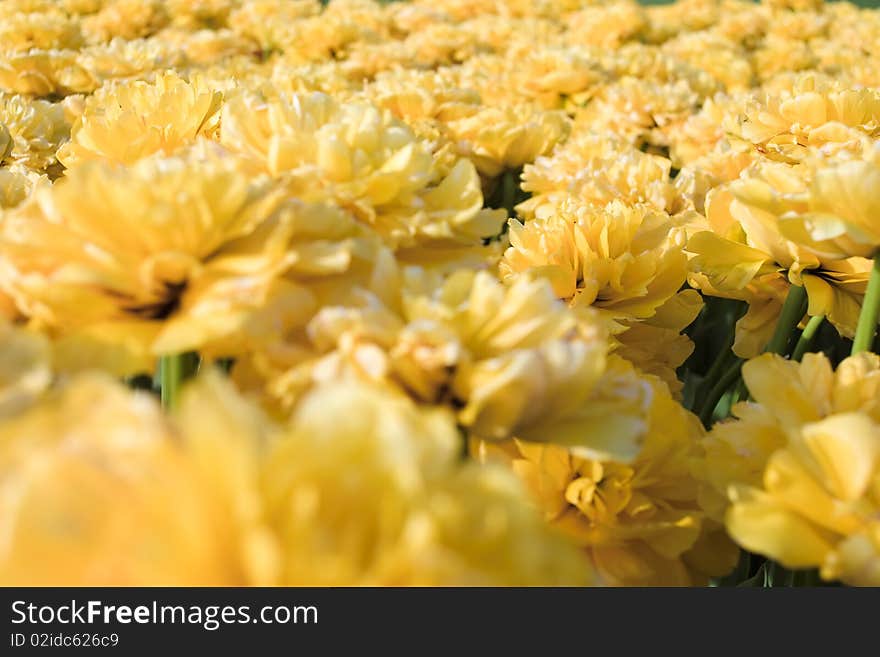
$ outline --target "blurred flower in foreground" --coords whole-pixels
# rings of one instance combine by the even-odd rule
[[[303,585],[584,585],[592,579],[589,565],[572,547],[546,529],[528,504],[514,477],[503,470],[459,462],[459,437],[450,414],[442,410],[422,410],[398,393],[362,385],[336,384],[319,388],[304,399],[293,416],[290,433],[278,442],[268,460],[265,481],[267,511],[283,547],[283,584]]]
[[[755,402],[741,403],[733,409],[737,419],[717,424],[706,440],[706,478],[712,485],[703,495],[704,505],[718,517],[726,507],[726,525],[731,535],[741,546],[772,558],[788,568],[819,568],[822,578],[857,585],[880,586],[880,356],[864,353],[846,359],[834,370],[824,354],[806,354],[801,364],[772,355],[763,355],[743,365],[743,377]]]
[[[3,585],[85,585],[96,586],[227,585],[266,584],[272,572],[272,549],[264,531],[239,513],[249,498],[248,482],[236,478],[235,470],[247,467],[235,451],[245,437],[240,411],[227,396],[199,409],[212,414],[197,418],[212,428],[210,450],[189,444],[185,426],[180,433],[167,422],[155,401],[144,393],[133,393],[102,375],[85,375],[18,416],[0,424],[0,579]],[[192,404],[203,403],[192,396],[182,404],[185,418]],[[210,458],[210,463],[199,464],[199,458]]]
[[[206,374],[184,391],[179,410],[168,419],[150,396],[130,391],[100,375],[83,375],[0,426],[0,583],[7,585],[430,585],[581,585],[591,582],[590,566],[571,545],[549,531],[529,507],[511,473],[458,462],[457,434],[450,417],[441,411],[422,411],[397,394],[365,387],[337,386],[317,391],[303,402],[286,431],[271,426],[219,376]]]
[[[292,341],[286,349],[298,351],[299,362],[268,374],[269,380],[260,382],[287,409],[312,385],[350,379],[375,381],[394,386],[422,404],[446,406],[455,412],[457,422],[472,436],[492,441],[516,437],[539,442],[552,440],[588,457],[631,460],[638,451],[644,429],[646,407],[650,400],[650,389],[636,380],[609,393],[603,378],[608,347],[606,330],[591,309],[574,310],[555,298],[548,281],[523,278],[506,287],[488,272],[458,271],[444,280],[413,267],[408,272],[400,296],[383,304],[375,295],[363,294],[359,304],[322,307],[305,329],[307,340]]]
[[[42,334],[15,327],[5,319],[0,319],[0,418],[13,414],[26,407],[39,397],[49,386],[52,380],[51,349],[48,339]]]

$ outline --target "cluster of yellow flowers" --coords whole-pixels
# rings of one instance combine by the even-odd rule
[[[816,569],[823,580],[880,586],[880,358],[872,352],[880,301],[880,12],[816,0],[690,0],[644,8],[632,0],[329,0],[8,0],[0,5],[0,584],[111,585],[706,585],[732,572],[744,549],[792,569]]]

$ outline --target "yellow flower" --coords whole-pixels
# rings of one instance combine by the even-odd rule
[[[473,114],[479,108],[480,96],[475,90],[460,86],[439,72],[431,71],[408,70],[380,73],[364,92],[368,99],[378,106],[391,111],[394,115],[410,125],[420,120],[430,119],[445,122]]]
[[[364,81],[357,75],[344,68],[333,60],[289,65],[282,61],[268,62],[260,67],[242,62],[242,71],[238,74],[244,87],[245,81],[247,88],[260,88],[267,98],[273,98],[279,94],[306,94],[317,91],[342,99],[352,98],[356,92],[363,90]],[[224,62],[217,71],[218,76],[227,71],[229,64]],[[268,70],[272,88],[266,88],[264,76]]]
[[[413,268],[406,273],[402,292],[388,295],[394,276],[389,274],[376,293],[357,289],[345,304],[325,304],[304,328],[290,334],[286,341],[262,352],[238,374],[253,385],[254,379],[284,408],[290,408],[305,391],[317,384],[349,379],[373,381],[396,387],[421,403],[446,406],[455,411],[458,423],[472,435],[492,441],[516,437],[536,441],[553,439],[591,457],[598,455],[627,460],[636,454],[644,426],[644,409],[651,391],[636,381],[605,395],[603,376],[608,345],[605,331],[589,309],[571,310],[554,296],[547,281],[520,279],[508,287],[501,284],[489,272],[457,271],[441,282],[441,275],[431,275]]]
[[[751,207],[756,207],[776,215],[779,229],[784,237],[804,247],[822,259],[844,259],[854,257],[870,258],[880,246],[880,223],[876,220],[880,211],[880,202],[874,192],[880,181],[880,146],[877,146],[873,159],[836,162],[816,162],[811,165],[809,187],[799,194],[797,190],[786,190],[786,197],[780,198],[770,189],[758,187],[733,189],[740,200]]]
[[[413,4],[441,10],[456,20],[461,21],[482,16],[488,16],[495,18],[507,16],[525,18],[534,18],[540,16],[559,17],[563,11],[575,9],[578,5],[570,0],[561,0],[557,2],[546,2],[542,0],[512,0],[508,2],[499,2],[499,0],[439,0],[433,3],[426,0],[416,0]]]
[[[144,157],[158,153],[168,155],[193,142],[198,136],[209,132],[215,128],[221,101],[221,93],[211,90],[198,78],[189,82],[171,71],[159,75],[152,84],[143,81],[125,82],[103,87],[87,99],[83,113],[73,125],[70,141],[58,150],[58,159],[68,168],[87,161],[100,159],[115,163],[130,164]]]
[[[644,206],[629,207],[616,200],[603,207],[592,207],[570,197],[554,209],[544,206],[538,212],[538,217],[523,224],[512,218],[509,223],[510,246],[500,265],[502,280],[509,280],[523,273],[548,279],[558,297],[576,305],[594,305],[616,318],[648,318],[681,288],[685,280],[687,259],[683,251],[685,240],[684,230],[665,214]]]
[[[191,65],[198,65],[200,74],[207,75],[205,67],[218,64],[227,72],[230,78],[210,85],[223,90],[236,86],[240,83],[232,69],[236,61],[252,62],[253,43],[227,29],[219,30],[201,30],[197,32],[181,29],[165,29],[160,36],[165,49],[175,49],[181,52],[180,57]]]
[[[249,94],[240,94],[230,99],[223,108],[221,141],[225,145],[261,163],[273,176],[301,169],[315,169],[326,174],[326,184],[358,182],[364,195],[378,203],[415,190],[424,185],[430,177],[430,154],[425,146],[416,142],[406,125],[367,105],[341,103],[322,93],[307,94],[278,94],[268,98]]]
[[[769,27],[768,34],[776,36],[791,38],[801,38],[806,41],[820,40],[827,35],[832,19],[832,12],[826,12],[825,2],[817,3],[812,7],[798,7],[799,11],[777,11],[772,14],[773,20]],[[770,1],[769,5],[776,4]]]
[[[880,520],[880,356],[864,353],[844,360],[835,372],[823,354],[807,354],[801,364],[767,354],[745,364],[742,374],[755,401],[734,408],[738,419],[717,425],[707,440],[709,478],[716,493],[731,500],[725,516],[730,535],[745,548],[764,554],[790,568],[819,568],[824,580],[839,579],[850,584],[876,586],[880,581]]]
[[[789,72],[797,72],[810,70],[817,65],[817,60],[804,37],[799,34],[793,37],[789,37],[768,33],[751,54],[753,68],[759,80],[764,81],[771,81],[776,77]]]
[[[697,30],[703,30],[717,23],[719,11],[716,3],[703,0],[680,0],[674,3],[658,5],[649,5],[644,7],[645,16],[649,20],[643,30],[643,37],[647,43],[661,43],[674,37],[680,33],[686,33]]]
[[[551,283],[557,296],[574,306],[591,305],[617,321],[624,332],[614,337],[624,345],[619,353],[645,371],[661,376],[675,392],[681,388],[674,373],[693,349],[692,342],[679,333],[694,320],[702,304],[695,292],[675,297],[686,279],[687,259],[684,253],[685,233],[683,222],[645,205],[629,206],[615,200],[604,207],[587,205],[569,196],[556,207],[546,203],[536,209],[537,218],[522,223],[510,219],[509,239],[511,244],[498,267],[502,280],[510,281],[522,275],[546,279]],[[667,304],[663,317],[653,321],[655,313]]]
[[[421,29],[404,36],[400,41],[390,40],[385,35],[388,31],[382,19],[383,25],[371,33],[360,35],[360,39],[350,39],[354,43],[347,44],[351,62],[364,74],[368,77],[383,70],[389,70],[396,60],[397,64],[412,68],[435,69],[468,61],[486,47],[479,44],[479,38],[471,30],[463,29],[446,21],[435,21],[427,24]],[[372,53],[380,54],[371,66],[370,62]],[[338,14],[334,18],[338,21],[342,16]],[[381,40],[375,39],[379,34]]]
[[[736,549],[720,532],[720,526],[707,518],[697,503],[699,481],[691,474],[701,430],[698,420],[672,399],[661,383],[650,382],[653,392],[645,443],[633,463],[584,458],[557,444],[538,444],[516,441],[504,446],[512,468],[527,485],[547,521],[568,535],[589,554],[598,573],[605,584],[637,586],[706,584],[709,576],[726,574],[736,562]],[[612,368],[619,385],[636,374],[621,361],[614,361]],[[492,448],[484,445],[477,449],[491,458]]]
[[[252,43],[254,38],[264,44],[262,52],[263,56],[269,56],[273,60],[293,65],[299,65],[344,59],[348,65],[357,54],[360,47],[369,48],[374,44],[381,49],[387,31],[380,7],[372,2],[339,0],[331,5],[327,5],[319,15],[308,16],[282,23],[274,18],[259,26],[248,40]],[[408,49],[413,59],[406,63],[411,65],[418,61],[416,53]],[[295,3],[283,2],[285,7],[297,11]],[[391,41],[388,45],[394,47],[398,43]]]
[[[707,211],[707,201],[714,189],[719,188],[725,183],[732,182],[759,159],[759,155],[744,146],[731,146],[728,142],[722,141],[712,151],[692,161],[681,169],[675,179],[675,187],[679,197],[675,204],[676,211],[681,212],[695,211],[704,215]]]
[[[844,149],[859,145],[860,139],[865,136],[875,138],[880,136],[880,92],[876,89],[848,88],[840,83],[809,74],[798,77],[791,89],[776,93],[766,93],[750,101],[741,113],[724,122],[725,127],[733,134],[753,144],[768,157],[787,162],[800,162],[812,148],[823,148],[826,152],[831,148]]]
[[[684,32],[663,44],[664,50],[685,62],[708,73],[714,78],[722,82],[726,91],[733,92],[749,89],[753,85],[754,71],[744,49],[727,38],[704,31],[698,32]]]
[[[58,2],[52,1],[45,4],[60,5],[65,11],[71,15],[86,15],[94,13],[100,10],[104,0],[61,0]],[[40,4],[42,0],[31,0],[36,4]]]
[[[178,411],[170,418],[163,416],[154,400],[97,375],[84,375],[0,425],[0,525],[5,539],[0,550],[0,581],[5,585],[150,585],[355,584],[564,585],[590,583],[590,564],[560,537],[549,531],[528,505],[514,477],[505,471],[457,462],[459,438],[450,417],[442,411],[421,410],[396,394],[357,385],[319,389],[303,401],[287,430],[276,429],[216,375],[204,376],[184,391]]]
[[[427,143],[420,141],[405,124],[373,106],[356,103],[339,103],[327,95],[316,93],[308,95],[281,95],[271,101],[243,94],[230,99],[223,108],[221,142],[233,150],[249,157],[273,175],[282,177],[290,194],[315,202],[330,200],[349,210],[377,231],[392,247],[413,245],[430,241],[476,243],[499,232],[503,213],[484,210],[478,174],[467,160],[461,159],[445,174],[438,170]]]
[[[671,211],[676,191],[670,181],[671,162],[666,158],[642,152],[617,137],[580,131],[575,131],[571,138],[547,157],[538,157],[535,162],[524,167],[522,189],[531,193],[531,198],[517,206],[517,211],[526,218],[532,218],[543,205],[553,207],[570,195],[588,203],[601,206],[616,200],[630,205],[647,204],[660,211]]]
[[[155,586],[160,585],[239,585],[272,583],[276,563],[272,541],[259,522],[259,506],[253,507],[257,488],[256,474],[248,471],[261,437],[243,404],[217,383],[184,396],[180,422],[169,423],[151,397],[130,391],[100,375],[87,375],[75,380],[25,412],[0,424],[0,529],[4,538],[0,551],[0,581],[5,585]]]
[[[107,366],[126,373],[131,366],[149,370],[150,354],[174,353],[197,348],[235,332],[251,310],[259,305],[274,276],[285,266],[286,239],[291,221],[276,213],[279,192],[264,180],[249,180],[240,169],[221,154],[201,159],[146,160],[128,170],[97,162],[77,168],[51,188],[38,190],[33,200],[7,213],[2,224],[0,252],[4,270],[4,285],[25,314],[60,334],[95,342],[96,348],[89,353],[77,339],[66,355],[80,362],[112,360],[109,344],[128,352],[133,360]]]
[[[317,14],[322,9],[316,0],[245,0],[229,14],[228,24],[235,32],[252,40],[264,51],[270,51],[274,49],[281,49],[290,42],[287,38],[290,24],[295,24],[299,19]]]
[[[31,50],[25,53],[0,53],[0,90],[10,92],[36,96],[65,95],[92,92],[99,84],[93,76],[77,62],[77,52],[66,50]]]
[[[482,175],[494,178],[506,169],[515,170],[533,161],[539,156],[547,154],[568,136],[571,122],[563,112],[556,110],[541,110],[531,105],[521,105],[500,108],[487,106],[471,116],[449,122],[449,128],[466,156],[472,160]]]
[[[254,288],[239,286],[226,298],[210,295],[194,309],[192,320],[176,324],[175,331],[182,339],[195,328],[204,325],[203,332],[212,339],[199,349],[205,356],[220,357],[249,353],[259,360],[266,359],[273,371],[283,371],[303,360],[302,349],[294,341],[302,339],[303,330],[319,308],[349,302],[361,287],[378,290],[381,297],[392,296],[397,286],[397,269],[394,256],[375,234],[355,220],[347,213],[332,205],[288,202],[280,210],[278,222],[283,228],[268,243],[272,258],[283,256],[284,277],[268,281],[264,277],[254,282],[260,282],[259,294],[253,295]],[[230,299],[241,305],[237,326],[224,335],[217,335],[217,312],[227,312]],[[162,338],[172,339],[175,334],[169,325]],[[257,394],[266,398],[265,391],[259,390]]]
[[[165,0],[165,6],[171,17],[174,24],[194,30],[201,27],[214,28],[225,24],[229,14],[237,3],[226,0]]]
[[[8,154],[0,160],[8,159],[36,171],[43,171],[56,162],[56,152],[62,142],[69,137],[70,126],[65,117],[63,106],[58,103],[51,103],[40,100],[28,100],[18,95],[7,94],[0,92],[0,126],[4,125],[12,140],[7,144]],[[3,131],[0,127],[0,153],[3,152]]]
[[[31,13],[14,13],[4,16],[0,22],[0,42],[6,52],[26,52],[32,49],[75,49],[83,44],[83,38],[78,21],[70,18],[59,12],[44,11]]]
[[[81,49],[77,55],[77,63],[96,80],[95,87],[110,80],[129,80],[150,78],[154,72],[185,66],[187,59],[180,49],[155,38],[127,41],[121,38],[114,38],[109,43],[94,45]]]
[[[85,35],[90,43],[104,43],[115,37],[130,39],[149,36],[164,27],[170,21],[163,0],[104,0],[99,11],[83,18],[81,24]]]
[[[511,75],[518,88],[546,109],[577,107],[586,103],[606,77],[594,61],[582,50],[574,48],[547,48],[536,50],[530,45],[522,57],[511,57],[509,61],[512,69]]]
[[[785,10],[804,11],[821,9],[824,4],[821,0],[764,0],[763,4],[778,10]]]
[[[570,546],[544,528],[512,476],[502,470],[457,462],[458,437],[451,416],[443,411],[418,409],[411,401],[392,392],[363,385],[341,384],[317,388],[298,405],[288,433],[278,441],[267,460],[264,493],[270,521],[283,546],[282,583],[294,585],[576,585],[590,582],[590,565]]]
[[[717,423],[703,443],[707,452],[707,481],[712,485],[705,498],[712,501],[714,513],[723,511],[728,490],[731,484],[741,484],[759,488],[766,462],[772,454],[786,445],[786,432],[839,414],[863,413],[875,419],[880,416],[880,405],[877,395],[880,384],[879,364],[875,354],[862,354],[844,360],[834,372],[827,358],[821,354],[806,354],[800,364],[774,355],[762,355],[744,364],[743,377],[755,402],[737,404],[732,411],[737,420]]]
[[[852,233],[867,241],[863,228],[865,205],[874,202],[859,190],[859,183],[849,176],[840,177],[848,165],[817,170],[812,189],[798,172],[787,165],[765,162],[735,182],[714,190],[707,204],[707,217],[710,230],[694,232],[686,248],[696,256],[690,262],[691,284],[707,293],[750,300],[750,312],[744,322],[765,318],[751,324],[762,327],[748,339],[738,333],[735,351],[746,358],[758,354],[772,331],[772,322],[788,281],[805,287],[809,300],[808,315],[825,315],[844,337],[853,337],[870,270],[870,260],[844,251],[842,244],[863,255],[866,248],[848,237]],[[848,206],[835,199],[842,185],[851,185],[854,203]],[[823,239],[816,240],[806,231],[812,228],[811,221],[833,227],[825,240],[819,227],[813,234]],[[827,209],[845,214],[841,218],[827,213]],[[821,195],[829,187],[829,196]],[[811,203],[818,211],[810,212]]]
[[[698,107],[704,97],[720,91],[720,84],[706,74],[706,78],[712,83],[702,90],[684,76],[676,76],[668,81],[657,81],[628,75],[600,90],[590,103],[580,109],[575,119],[575,130],[587,130],[599,132],[612,132],[637,147],[662,148],[669,146],[670,137]]]
[[[27,200],[31,195],[35,187],[43,183],[48,184],[47,178],[19,165],[0,168],[0,210],[13,208]]]
[[[703,307],[702,297],[695,290],[689,289],[677,293],[655,310],[655,314],[644,320],[625,320],[621,322],[625,330],[614,335],[614,353],[636,366],[641,372],[654,375],[664,381],[674,395],[678,396],[683,386],[677,372],[694,350],[694,342],[682,331],[696,319]]]
[[[817,68],[842,77],[850,83],[867,87],[877,87],[880,83],[880,73],[874,65],[876,36],[878,32],[878,22],[875,14],[853,6],[839,6],[825,3],[819,15],[830,21],[828,33],[811,39],[811,50],[817,61]],[[840,43],[845,43],[849,47],[841,47]]]
[[[675,166],[681,169],[716,150],[720,146],[731,151],[730,144],[725,142],[725,133],[723,124],[729,114],[738,110],[740,104],[726,96],[720,94],[706,100],[699,111],[688,117],[679,130],[670,135],[670,158]],[[738,151],[746,150],[745,144]]]
[[[617,0],[607,4],[582,7],[578,6],[576,11],[566,14],[565,19],[567,41],[571,43],[589,45],[613,50],[634,37],[646,27],[646,12],[638,3],[627,0]]]
[[[483,272],[471,277],[464,272],[448,280],[436,301],[416,294],[408,303],[411,320],[445,319],[466,348],[466,357],[456,364],[450,383],[453,398],[463,402],[457,418],[475,436],[497,441],[514,436],[533,441],[555,440],[588,454],[612,454],[623,459],[631,458],[644,428],[641,413],[644,391],[637,386],[608,401],[609,406],[602,410],[604,400],[590,403],[600,389],[607,345],[603,333],[594,325],[586,324],[554,299],[548,283],[521,279],[505,289]]]
[[[63,3],[57,3],[50,0],[7,0],[0,8],[0,16],[6,17],[22,13],[36,13],[41,11],[54,14],[54,10],[58,9],[58,5]]]

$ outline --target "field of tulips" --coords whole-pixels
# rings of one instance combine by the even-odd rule
[[[751,586],[880,585],[880,15],[880,11],[815,0],[687,0],[651,7],[628,0],[329,0],[4,0],[0,16],[0,585],[348,585]]]

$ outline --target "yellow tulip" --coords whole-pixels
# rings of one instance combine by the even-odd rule
[[[742,374],[754,401],[734,407],[735,420],[717,424],[705,440],[705,477],[711,488],[703,494],[704,506],[717,517],[724,512],[729,533],[741,546],[769,557],[789,568],[819,568],[823,579],[839,579],[854,585],[877,585],[880,571],[880,543],[876,543],[880,494],[880,408],[877,393],[880,388],[880,356],[862,352],[843,361],[835,372],[823,354],[806,354],[801,364],[768,354],[745,363]]]
[[[146,160],[130,170],[98,163],[76,167],[57,185],[38,190],[37,198],[10,211],[4,218],[0,248],[3,257],[4,287],[25,314],[62,336],[76,336],[81,349],[89,344],[122,347],[129,357],[117,362],[112,348],[107,351],[108,367],[125,374],[152,369],[151,360],[158,353],[175,353],[199,347],[236,332],[273,280],[286,267],[286,238],[292,230],[291,215],[277,216],[278,192],[265,181],[246,179],[233,162],[214,156],[191,169],[186,160]],[[74,346],[66,352],[80,363],[84,361]],[[90,356],[100,356],[100,347]]]
[[[158,75],[154,83],[138,81],[113,84],[103,87],[87,99],[83,112],[72,126],[70,142],[61,147],[58,152],[59,161],[69,168],[91,160],[102,160],[120,164],[131,164],[144,157],[155,154],[170,155],[214,129],[221,100],[221,93],[211,90],[197,78],[189,82],[172,71]]]
[[[516,441],[499,449],[488,444],[476,445],[474,450],[488,460],[500,457],[523,479],[548,522],[568,535],[589,554],[604,584],[641,586],[664,585],[675,586],[704,584],[710,575],[723,575],[733,567],[737,556],[734,546],[724,538],[719,524],[709,519],[698,504],[699,481],[692,473],[697,456],[697,446],[702,430],[696,418],[681,407],[658,380],[649,383],[653,391],[645,442],[636,459],[630,463],[580,457],[559,444],[541,444]],[[613,376],[623,379],[635,376],[632,368],[617,360],[613,365]]]

